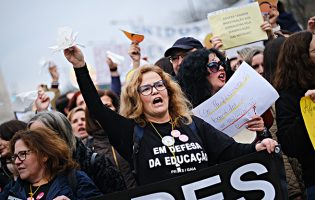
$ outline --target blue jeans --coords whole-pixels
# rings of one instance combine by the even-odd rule
[[[311,186],[306,188],[307,195],[307,199],[310,200],[315,200],[315,185],[313,185]]]

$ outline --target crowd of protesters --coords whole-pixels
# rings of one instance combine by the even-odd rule
[[[239,56],[229,59],[221,49],[223,43],[219,36],[211,39],[212,48],[208,49],[192,36],[179,38],[174,43],[155,64],[141,65],[141,47],[134,41],[130,46],[128,53],[133,63],[133,68],[123,85],[120,81],[117,64],[109,58],[105,61],[110,70],[111,86],[109,90],[98,89],[92,82],[83,53],[76,45],[64,50],[64,56],[73,66],[79,87],[79,91],[73,91],[60,95],[58,88],[58,73],[55,65],[49,66],[53,82],[50,90],[46,85],[40,85],[37,98],[34,102],[34,116],[29,120],[24,122],[14,119],[0,124],[0,199],[7,199],[11,197],[22,199],[85,199],[125,190],[175,177],[195,171],[239,157],[253,152],[265,150],[272,154],[278,144],[282,146],[288,190],[289,199],[315,199],[315,152],[304,123],[299,104],[301,97],[309,96],[315,103],[315,17],[311,17],[307,23],[307,30],[300,30],[299,26],[287,28],[283,15],[277,24],[279,14],[276,6],[269,12],[270,18],[261,25],[262,30],[268,32],[268,40],[264,42],[265,47],[245,47],[237,52]],[[210,98],[223,87],[244,60],[247,63],[269,82],[278,91],[280,98],[261,116],[253,115],[246,128],[256,134],[256,139],[248,144],[241,144],[191,113],[191,109]],[[165,148],[165,153],[154,154],[153,148]],[[189,150],[178,150],[183,144],[196,147]],[[49,90],[55,92],[55,98],[51,100],[45,92]],[[152,164],[149,160],[172,160],[168,163],[163,162]],[[200,156],[201,160],[193,160],[193,156]],[[279,11],[284,12],[282,6]]]

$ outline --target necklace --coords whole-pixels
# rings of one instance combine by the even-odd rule
[[[152,122],[149,122],[152,127],[159,136],[161,138],[163,145],[167,146],[175,159],[175,151],[171,151],[170,147],[174,147],[172,148],[174,149],[175,140],[173,136],[166,136],[162,137],[162,136],[159,132],[155,127]],[[172,132],[174,127],[172,121],[171,119],[172,130]]]
[[[37,188],[34,192],[33,194],[32,190],[32,186],[30,183],[30,191],[29,196],[30,194],[30,199],[33,200],[33,195],[38,191],[41,186],[41,185],[37,187]]]
[[[175,167],[176,165],[177,172],[181,172],[181,168],[179,163],[178,163],[176,158],[174,144],[175,144],[175,140],[173,135],[171,136],[166,136],[162,137],[162,136],[155,127],[152,122],[148,122],[150,123],[152,127],[159,136],[161,138],[163,145],[167,146],[172,155],[173,158],[175,162]],[[172,127],[172,131],[170,132],[172,132],[174,128],[174,123],[173,125],[172,118],[169,123],[170,123]],[[170,147],[172,147],[173,151],[172,151]]]

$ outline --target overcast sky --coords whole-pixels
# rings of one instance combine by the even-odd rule
[[[171,25],[182,22],[178,14],[181,10],[186,11],[194,4],[197,4],[192,0],[162,0],[156,1],[138,0],[134,1],[122,0],[109,1],[93,0],[88,1],[78,0],[25,0],[0,0],[0,42],[1,46],[0,51],[0,67],[7,87],[10,93],[18,93],[26,91],[35,90],[37,85],[41,83],[49,84],[50,80],[48,73],[40,73],[40,67],[39,62],[42,57],[53,59],[58,66],[63,70],[69,70],[71,67],[60,52],[54,54],[48,47],[56,44],[57,32],[58,28],[62,26],[70,26],[75,32],[79,32],[78,41],[86,45],[91,40],[96,41],[113,40],[117,38],[127,41],[117,27],[123,26],[131,22],[158,25],[162,24]],[[216,5],[215,1],[208,1]]]
[[[39,74],[40,68],[39,62],[42,57],[51,58],[60,66],[69,66],[65,59],[60,53],[52,54],[52,52],[48,47],[56,44],[56,40],[58,27],[65,26],[69,26],[79,33],[78,37],[80,42],[85,43],[90,40],[105,40],[105,38],[112,38],[116,35],[121,34],[111,26],[114,22],[122,24],[132,21],[137,21],[145,23],[172,23],[172,12],[180,7],[184,7],[186,1],[175,0],[171,1],[166,0],[152,1],[139,0],[137,1],[103,1],[92,0],[88,1],[78,0],[56,0],[52,1],[44,0],[39,1],[31,0],[24,1],[20,0],[0,0],[0,21],[1,33],[0,42],[1,46],[0,51],[0,66],[7,86],[10,92],[18,92],[34,90],[39,83],[48,81],[49,77],[46,73]]]

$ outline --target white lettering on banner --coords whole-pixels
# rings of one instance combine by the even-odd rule
[[[164,192],[157,192],[159,193],[155,193],[151,194],[138,197],[130,199],[133,200],[145,200],[149,199],[164,200],[175,200],[173,196],[171,194]]]
[[[193,200],[197,200],[197,198],[195,192],[195,191],[203,188],[206,187],[220,183],[221,183],[221,180],[219,175],[218,175],[199,181],[185,185],[182,186],[182,189],[184,196],[185,199]],[[207,197],[199,200],[223,200],[224,198],[223,193],[222,192],[215,194]]]
[[[151,168],[159,166],[161,166],[161,163],[158,158],[154,158],[156,159],[149,159],[149,167]]]
[[[202,151],[194,154],[192,154],[178,155],[174,157],[175,156],[165,157],[164,159],[167,166],[169,165],[173,165],[187,163],[196,162],[200,163],[204,161],[208,161],[208,159],[207,154]]]
[[[176,152],[177,153],[185,151],[189,151],[198,149],[202,149],[202,148],[199,143],[195,142],[197,143],[187,143],[179,145],[172,146],[168,147],[168,148],[172,153]],[[162,146],[160,147],[154,147],[153,150],[154,155],[162,154],[166,154],[167,153],[167,147],[166,146]]]
[[[232,175],[231,176],[230,181],[233,188],[240,191],[241,191],[262,190],[265,194],[263,200],[275,199],[275,189],[271,183],[266,181],[259,180],[251,181],[242,181],[241,178],[242,175],[248,172],[254,172],[258,175],[263,174],[268,172],[268,170],[262,164],[258,163],[251,163],[240,167],[234,171]],[[245,198],[240,198],[243,199]]]
[[[167,153],[166,146],[160,146],[162,147],[157,147],[153,148],[153,151],[154,155],[161,154],[163,154]]]

